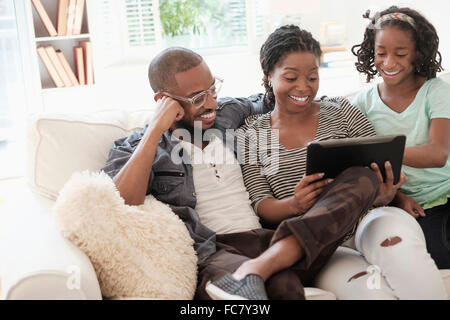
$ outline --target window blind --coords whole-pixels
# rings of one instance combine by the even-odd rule
[[[157,4],[155,0],[125,0],[125,12],[127,31],[128,45],[132,47],[139,47],[152,46],[156,44],[156,28],[155,24]]]

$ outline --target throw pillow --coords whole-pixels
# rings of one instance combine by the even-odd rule
[[[124,203],[111,178],[104,173],[90,173],[86,171],[82,173],[75,173],[64,186],[60,192],[54,208],[57,225],[63,236],[80,248],[90,259],[96,271],[103,297],[109,298],[137,297],[159,299],[193,299],[197,280],[197,260],[193,246],[193,242],[183,222],[172,211],[168,206],[149,196],[142,206],[129,206]]]

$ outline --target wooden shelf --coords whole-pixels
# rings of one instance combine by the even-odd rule
[[[50,93],[58,91],[59,92],[63,90],[81,90],[93,88],[96,85],[94,84],[92,85],[88,85],[65,87],[57,88],[53,86],[49,87],[45,87],[41,90],[45,93]]]
[[[39,15],[30,0],[26,0],[32,13],[34,36],[32,47],[36,48],[51,46],[56,50],[62,52],[70,67],[77,77],[75,59],[73,49],[75,47],[80,47],[80,41],[91,41],[91,36],[89,28],[88,15],[88,3],[91,0],[86,0],[84,5],[83,18],[81,26],[81,34],[59,36],[61,35],[50,36]],[[49,95],[54,94],[61,89],[64,92],[71,93],[74,91],[67,91],[68,89],[79,88],[89,88],[93,85],[79,86],[69,86],[57,87],[50,75],[40,56],[37,54],[37,65],[39,74],[41,94]],[[41,0],[43,6],[47,13],[49,18],[56,29],[58,28],[57,18],[58,16],[58,6],[59,0]]]
[[[34,40],[37,42],[43,42],[56,41],[73,40],[82,39],[86,39],[90,38],[90,34],[81,34],[79,35],[65,36],[47,37],[38,37]]]

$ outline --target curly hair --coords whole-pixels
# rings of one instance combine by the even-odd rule
[[[429,79],[435,78],[437,73],[443,71],[441,63],[443,58],[438,50],[439,44],[439,38],[434,27],[425,17],[415,10],[408,8],[400,8],[396,6],[392,6],[386,10],[380,12],[370,19],[370,11],[366,12],[362,17],[372,20],[365,31],[363,43],[352,47],[352,52],[357,58],[356,68],[359,72],[367,75],[367,82],[371,81],[377,73],[374,63],[375,59],[375,40],[376,30],[375,26],[378,18],[391,13],[403,13],[414,19],[415,23],[415,27],[405,21],[394,19],[383,21],[379,27],[382,28],[390,26],[394,26],[411,33],[416,45],[416,57],[413,65],[415,72],[414,74]]]
[[[309,52],[314,54],[319,60],[322,54],[319,42],[313,38],[312,34],[305,30],[301,30],[298,26],[292,25],[285,25],[275,30],[268,38],[262,46],[260,52],[260,61],[262,69],[264,75],[263,79],[263,83],[265,90],[264,104],[272,107],[275,103],[275,97],[272,86],[270,84],[268,79],[269,75],[273,70],[278,62],[287,54],[293,52]]]

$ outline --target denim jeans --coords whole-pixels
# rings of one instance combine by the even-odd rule
[[[426,217],[419,218],[418,221],[425,235],[428,250],[431,256],[434,260],[439,269],[450,269],[450,218],[449,220],[450,212],[450,200],[446,204],[425,210]]]

